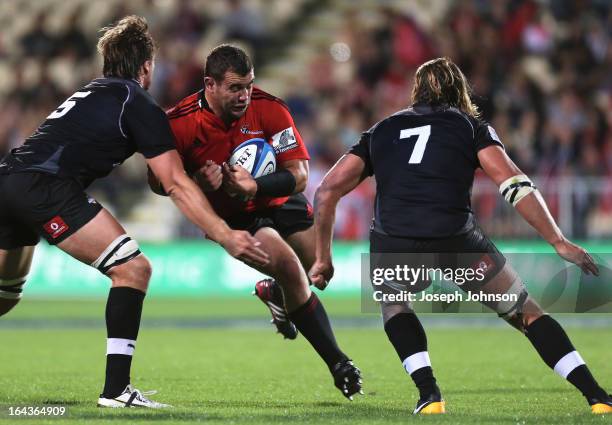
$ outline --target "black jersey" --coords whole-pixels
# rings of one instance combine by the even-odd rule
[[[492,145],[503,146],[492,127],[463,113],[455,108],[434,108],[430,106],[417,104],[410,108],[399,112],[381,121],[362,135],[361,140],[348,152],[359,156],[364,160],[368,174],[376,177],[377,188],[373,229],[377,232],[394,236],[417,238],[441,238],[460,234],[470,229],[474,220],[470,199],[475,170],[479,165],[477,154],[479,150]]]
[[[147,158],[151,158],[174,148],[173,137],[165,113],[152,98],[136,81],[116,78],[102,78],[94,80],[76,92],[50,114],[35,132],[19,147],[12,150],[0,163],[0,174],[19,172],[40,172],[75,179],[85,188],[95,179],[106,176],[116,167],[136,152],[140,152]]]

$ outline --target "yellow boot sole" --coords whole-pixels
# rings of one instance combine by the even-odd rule
[[[612,406],[610,406],[606,404],[601,403],[597,403],[591,406],[593,415],[594,414],[603,414],[612,413]]]
[[[446,413],[445,408],[445,403],[446,402],[443,401],[439,402],[434,402],[423,408],[419,413],[419,414],[423,414],[427,415],[432,414],[442,414]]]

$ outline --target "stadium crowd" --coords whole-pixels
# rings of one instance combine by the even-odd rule
[[[527,174],[532,175],[545,194],[555,216],[563,207],[560,192],[570,189],[571,227],[565,231],[577,237],[612,235],[612,43],[612,7],[607,0],[494,1],[472,0],[440,2],[430,11],[413,12],[421,2],[305,1],[295,3],[334,12],[341,17],[333,35],[307,63],[303,74],[286,81],[284,93],[276,93],[288,103],[312,157],[310,182],[307,190],[310,200],[318,182],[334,162],[358,139],[360,133],[385,116],[409,104],[412,76],[420,63],[436,56],[448,56],[466,72],[484,119],[491,122],[513,159]],[[95,49],[98,28],[130,13],[146,16],[159,46],[152,95],[165,107],[201,88],[202,60],[208,48],[221,40],[236,40],[249,47],[255,58],[256,72],[275,60],[265,53],[266,46],[282,40],[288,28],[271,19],[264,1],[211,2],[217,6],[207,8],[202,1],[144,0],[133,2],[75,2],[59,16],[53,8],[37,6],[37,2],[5,2],[0,23],[12,30],[0,32],[0,155],[21,143],[49,113],[100,69]],[[128,217],[139,202],[146,202],[148,189],[142,164],[135,161],[132,167],[120,167],[111,178],[94,187],[95,195],[121,217]],[[337,218],[337,237],[359,241],[367,236],[372,207],[373,182],[367,182],[344,201]],[[497,222],[501,205],[494,190],[477,191],[474,203],[483,221],[490,220],[494,236],[521,236],[506,222]],[[176,234],[190,235],[181,221],[176,222]],[[298,32],[316,31],[305,18]],[[287,22],[302,9],[297,6],[284,17]],[[298,35],[292,39],[298,44],[305,38]],[[596,180],[577,179],[573,176],[592,177]]]

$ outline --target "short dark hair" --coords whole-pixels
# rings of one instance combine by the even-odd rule
[[[422,103],[444,105],[454,107],[471,116],[478,118],[479,114],[478,108],[472,101],[470,96],[471,89],[465,76],[456,64],[446,57],[441,57],[429,61],[423,64],[417,69],[412,93],[412,99],[413,103]]]
[[[123,18],[113,26],[104,27],[99,31],[104,33],[100,38],[97,45],[98,52],[102,55],[104,61],[103,70],[104,77],[116,77],[128,79],[133,78],[138,78],[141,68],[146,61],[153,59],[155,48],[154,40],[148,31],[148,25],[146,19],[139,16],[132,15]]]
[[[253,68],[253,64],[251,60],[244,50],[236,46],[227,44],[223,44],[214,48],[209,54],[206,59],[204,76],[210,77],[219,82],[223,80],[226,72],[230,71],[242,76],[247,75]]]

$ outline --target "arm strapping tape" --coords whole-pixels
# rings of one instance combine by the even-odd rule
[[[538,189],[526,175],[517,175],[509,178],[500,184],[499,189],[500,193],[508,202],[514,206],[516,206],[521,199]]]
[[[255,181],[257,185],[257,195],[275,197],[288,196],[292,194],[295,189],[297,183],[293,174],[289,170],[283,169],[276,172],[256,178]]]

